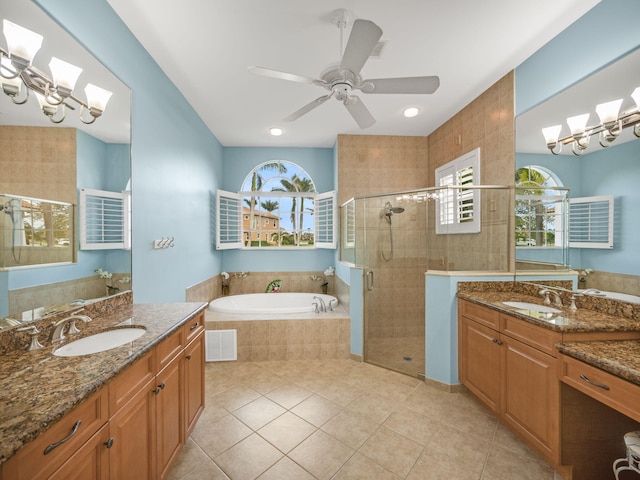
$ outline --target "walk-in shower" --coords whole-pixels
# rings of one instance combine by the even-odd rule
[[[341,206],[341,242],[340,259],[363,270],[363,341],[362,350],[364,361],[416,377],[423,375],[427,368],[426,297],[425,272],[439,271],[445,274],[451,271],[509,271],[509,245],[513,240],[513,230],[510,225],[511,211],[510,189],[503,187],[465,186],[440,187],[414,191],[356,197]],[[476,218],[481,219],[480,225],[471,233],[457,234],[460,224],[468,222]],[[361,294],[352,290],[352,296]]]

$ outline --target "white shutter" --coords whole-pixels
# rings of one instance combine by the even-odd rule
[[[354,248],[356,241],[356,223],[355,204],[355,200],[351,199],[344,207],[345,216],[344,225],[344,248]]]
[[[130,249],[130,195],[126,192],[113,192],[90,189],[80,189],[80,249],[85,250],[118,249]]]
[[[613,248],[614,214],[614,198],[612,194],[605,196],[599,196],[576,198],[570,199],[569,229],[570,241],[569,246],[573,248],[596,248],[609,249]]]
[[[241,206],[242,202],[242,196],[236,193],[229,192],[218,190],[216,194],[216,206],[215,211],[217,212],[216,223],[216,249],[219,250],[227,249],[242,248],[242,210]]]
[[[336,215],[336,192],[332,191],[326,193],[318,194],[315,199],[315,209],[314,213],[315,219],[315,248],[335,249],[337,246],[337,232],[335,219]]]

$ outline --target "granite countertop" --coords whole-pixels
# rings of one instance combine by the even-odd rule
[[[542,305],[542,298],[511,291],[458,291],[458,297],[516,317],[548,329],[564,333],[611,332],[640,331],[640,320],[601,312],[578,307],[578,311],[572,311],[565,307],[548,306],[559,309],[562,313],[545,313],[515,308],[507,306],[502,302],[509,301],[516,301],[533,303]]]
[[[81,334],[71,337],[67,336],[67,342],[123,324],[145,327],[146,332],[142,337],[122,346],[103,352],[75,357],[57,357],[51,353],[63,343],[30,352],[25,350],[11,352],[1,357],[0,370],[0,464],[8,459],[23,445],[33,440],[137,359],[141,357],[163,339],[180,328],[192,316],[205,308],[206,303],[178,303],[174,304],[127,305],[108,315],[102,316],[87,324],[78,322]]]
[[[558,350],[564,354],[575,358],[635,384],[640,386],[640,340],[605,340],[601,341],[575,342],[562,343],[557,345]]]

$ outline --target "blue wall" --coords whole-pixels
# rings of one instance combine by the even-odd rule
[[[210,225],[210,193],[216,190],[222,176],[222,147],[181,94],[129,31],[105,0],[36,0],[39,4],[128,86],[132,92],[132,203],[133,207],[132,264],[134,299],[135,303],[150,303],[184,301],[186,287],[203,280],[220,271],[222,254],[213,250]],[[154,250],[151,242],[164,236],[175,237],[175,248]]]

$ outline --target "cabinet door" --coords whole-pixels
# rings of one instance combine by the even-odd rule
[[[461,382],[489,408],[495,413],[499,412],[501,388],[501,351],[499,338],[499,333],[462,315],[459,326],[459,357],[460,361],[459,374]]]
[[[555,358],[509,337],[501,335],[504,373],[502,402],[503,419],[553,463],[559,463],[559,418],[560,414],[559,381],[557,375],[557,362]]]
[[[202,331],[198,337],[187,346],[184,353],[184,377],[185,383],[184,387],[185,431],[185,439],[189,436],[195,426],[197,420],[204,408],[204,357],[205,353],[204,346],[204,331]]]
[[[182,356],[178,354],[156,377],[156,384],[157,394],[155,395],[156,407],[157,462],[159,478],[165,478],[171,464],[179,452],[184,442],[184,414],[182,389]]]
[[[48,480],[108,480],[109,466],[109,458],[107,445],[109,438],[109,426],[105,425],[67,460]]]
[[[137,392],[110,420],[110,433],[113,440],[113,444],[110,449],[110,479],[115,480],[151,480],[155,478],[155,437],[154,433],[155,415],[155,379],[152,379]]]

